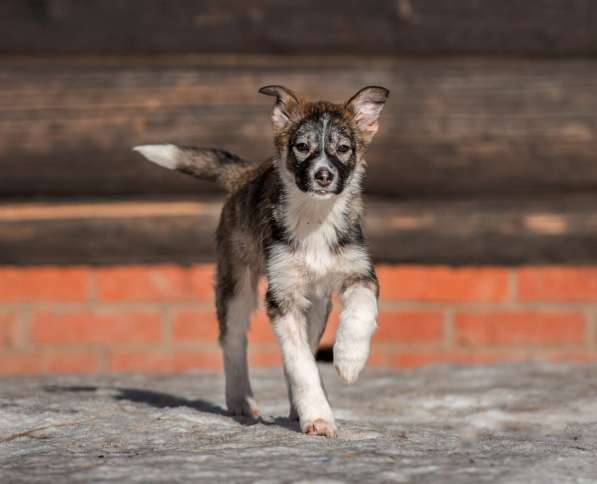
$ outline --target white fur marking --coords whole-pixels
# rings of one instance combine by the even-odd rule
[[[284,216],[284,223],[291,236],[298,245],[298,252],[302,254],[309,269],[320,274],[327,272],[332,268],[336,258],[330,249],[337,241],[337,232],[346,229],[346,222],[344,217],[350,197],[346,190],[339,195],[326,199],[319,198],[310,193],[303,192],[293,184],[287,187],[287,204]]]
[[[299,312],[289,312],[272,323],[282,349],[285,368],[291,389],[293,401],[300,418],[301,429],[305,432],[310,424],[319,419],[323,419],[335,429],[333,414],[322,387],[318,370],[308,342],[305,317]]]
[[[345,214],[349,210],[360,210],[360,200],[354,200],[355,191],[359,190],[362,168],[356,169],[343,192],[326,200],[319,199],[311,193],[302,192],[289,177],[288,171],[281,168],[280,172],[284,181],[286,202],[283,207],[282,220],[293,242],[292,250],[285,244],[274,245],[267,261],[267,273],[270,286],[279,299],[291,300],[297,309],[305,310],[310,304],[306,298],[307,294],[321,295],[337,290],[347,276],[357,274],[366,275],[370,267],[370,261],[365,248],[357,245],[348,245],[338,251],[332,249],[337,243],[337,233],[347,228]]]
[[[171,144],[159,144],[155,145],[142,145],[134,147],[133,150],[140,153],[150,161],[160,166],[173,170],[177,169],[178,165],[178,156],[180,152],[179,148]]]
[[[327,140],[327,134],[330,117],[328,113],[325,113],[322,118],[323,122],[321,134],[321,153],[325,153],[326,144]]]
[[[376,318],[378,313],[377,298],[371,289],[361,286],[356,286],[347,289],[341,296],[344,306],[340,319],[340,324],[336,336],[336,342],[334,346],[334,365],[341,377],[348,383],[352,383],[356,381],[368,358],[370,349],[370,340],[377,326]]]

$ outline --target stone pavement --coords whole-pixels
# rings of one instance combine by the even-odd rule
[[[288,424],[285,388],[280,370],[254,372],[254,387],[264,419],[260,421],[233,419],[223,411],[223,376],[203,373],[168,376],[37,377],[0,380],[0,483],[167,482],[309,482],[526,483],[597,482],[597,366],[561,366],[536,364],[471,368],[433,366],[418,371],[395,373],[367,371],[355,386],[343,386],[329,365],[321,368],[339,423],[339,436],[336,440],[304,436]]]

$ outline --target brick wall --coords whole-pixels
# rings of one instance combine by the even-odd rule
[[[162,265],[158,266],[78,267],[0,268],[0,374],[72,372],[81,373],[110,372],[174,372],[197,368],[217,369],[221,367],[212,291],[213,266],[207,264],[188,267]],[[504,267],[458,268],[402,265],[378,267],[382,291],[380,323],[369,364],[380,367],[409,368],[436,362],[471,364],[528,359],[583,361],[597,361],[597,267]],[[280,366],[280,355],[267,319],[261,311],[254,319],[250,334],[250,360],[254,367]],[[332,345],[337,319],[335,312],[324,338],[323,345]]]

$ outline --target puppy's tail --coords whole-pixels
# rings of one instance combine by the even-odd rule
[[[228,192],[233,192],[247,179],[257,166],[257,163],[244,160],[226,151],[218,149],[200,148],[181,146],[170,144],[160,144],[156,145],[140,145],[133,149],[149,160],[163,167],[185,173],[199,179],[216,182]]]

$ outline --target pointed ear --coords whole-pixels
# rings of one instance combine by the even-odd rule
[[[377,86],[369,86],[362,89],[346,102],[346,107],[353,115],[353,121],[361,133],[366,143],[370,143],[378,129],[378,118],[384,106],[386,100],[389,94],[389,90],[385,88]]]
[[[259,93],[270,96],[276,97],[276,101],[274,107],[272,117],[273,126],[275,135],[281,133],[292,120],[297,120],[300,102],[296,95],[290,90],[282,86],[272,85],[259,88]]]

